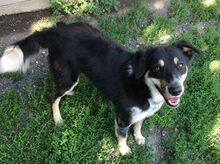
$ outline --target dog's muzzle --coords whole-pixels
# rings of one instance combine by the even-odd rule
[[[158,90],[164,98],[166,103],[167,103],[167,105],[173,108],[177,108],[179,105],[181,96],[183,92],[183,85],[181,85],[181,83],[176,80],[169,84],[163,89],[159,88],[161,87],[156,86]]]
[[[180,103],[180,99],[183,92],[183,85],[179,79],[177,79],[173,80],[171,83],[170,82],[166,88],[166,90],[164,96],[165,99],[167,104],[171,107],[175,107],[174,108],[178,107],[179,103]]]
[[[179,96],[182,92],[182,86],[178,84],[176,84],[174,85],[168,86],[168,90],[171,95],[174,96]]]

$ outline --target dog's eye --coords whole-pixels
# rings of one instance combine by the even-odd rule
[[[182,63],[178,63],[177,66],[179,69],[183,67],[185,65]]]

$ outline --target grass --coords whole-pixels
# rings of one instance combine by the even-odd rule
[[[213,137],[219,141],[219,137],[217,138],[211,134],[211,130],[215,127],[216,129],[216,120],[220,110],[219,99],[220,101],[219,82],[219,72],[211,72],[209,68],[210,63],[214,60],[219,58],[218,50],[219,52],[219,47],[213,43],[219,42],[219,33],[216,29],[210,28],[202,32],[191,31],[190,33],[183,33],[181,37],[186,38],[200,47],[206,47],[205,56],[201,58],[195,58],[192,64],[192,69],[190,70],[187,85],[185,96],[180,108],[174,113],[173,120],[169,126],[174,127],[178,129],[178,135],[176,136],[171,135],[173,141],[174,137],[176,139],[170,144],[168,140],[168,148],[173,147],[171,153],[173,156],[173,160],[177,162],[184,162],[188,161],[189,163],[196,162],[200,163],[201,161],[217,162],[217,157],[220,157],[220,154],[216,154],[214,159],[212,155],[219,151],[219,146],[212,147],[209,143],[213,144],[209,137],[213,138]],[[176,143],[175,147],[174,147],[173,143]],[[193,36],[198,36],[194,39]]]
[[[176,22],[198,22],[211,20],[213,19],[218,20],[220,17],[220,10],[219,5],[220,7],[220,1],[216,0],[212,0],[213,3],[210,3],[209,6],[206,2],[210,1],[211,2],[210,0],[198,0],[200,1],[189,0],[185,1],[179,0],[175,1],[172,1],[171,11],[170,16],[170,18],[174,18]]]
[[[114,39],[123,44],[125,44],[128,39],[136,35],[141,32],[140,24],[142,20],[146,17],[150,17],[152,14],[152,13],[144,4],[140,2],[141,3],[136,3],[131,7],[129,11],[122,15],[115,16],[109,17],[108,15],[101,18],[99,22],[99,27]]]
[[[189,30],[180,34],[175,33],[175,28],[178,23],[194,22],[193,23],[212,19],[218,21],[219,13],[217,5],[206,7],[199,1],[189,1],[188,3],[179,0],[172,4],[170,17],[162,17],[156,16],[143,5],[139,2],[123,15],[119,16],[100,17],[98,21],[99,27],[119,42],[125,44],[130,37],[141,37],[145,42],[146,47],[153,44],[158,43],[161,36],[170,34],[170,38],[166,44],[170,43],[177,39],[185,39],[201,48],[204,52],[203,56],[194,57],[186,83],[186,90],[179,108],[175,110],[171,110],[165,106],[156,114],[145,121],[143,131],[145,135],[149,132],[149,128],[156,126],[160,126],[166,131],[166,135],[163,144],[167,151],[169,160],[173,163],[218,163],[220,156],[220,136],[219,132],[220,124],[220,87],[219,89],[220,69],[219,63],[220,55],[220,36],[219,25],[211,25],[206,29],[201,30],[194,26]],[[145,147],[137,146],[130,132],[128,142],[132,149],[132,155],[125,157],[121,157],[118,152],[114,153],[117,147],[117,143],[114,134],[114,120],[113,107],[111,103],[103,98],[86,77],[82,77],[77,87],[73,96],[68,96],[62,99],[61,105],[61,109],[65,124],[61,126],[55,126],[52,119],[51,111],[51,103],[50,99],[52,91],[52,81],[49,74],[40,79],[36,88],[30,86],[25,96],[15,90],[9,89],[2,93],[0,99],[0,120],[0,163],[103,163],[107,161],[115,163],[151,163],[152,155],[150,151]],[[150,16],[154,17],[153,21],[144,27],[140,27],[139,24],[143,19]],[[194,17],[188,17],[185,13],[196,10]],[[199,5],[198,10],[196,5]]]
[[[106,13],[110,13],[113,9],[117,9],[119,2],[118,0],[86,0],[80,1],[62,0],[50,0],[50,3],[52,7],[55,14],[63,13],[70,14],[80,15],[87,14],[92,14],[97,16]]]

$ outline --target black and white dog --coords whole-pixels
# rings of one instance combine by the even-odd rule
[[[72,94],[72,90],[75,88],[79,81],[81,73],[85,74],[101,92],[104,96],[112,101],[116,109],[115,130],[118,141],[120,154],[125,155],[131,151],[126,142],[129,128],[133,124],[134,132],[134,136],[137,143],[141,145],[145,144],[145,138],[141,133],[141,127],[144,119],[151,116],[160,109],[164,102],[171,107],[176,107],[180,104],[180,99],[184,91],[183,83],[186,78],[188,70],[188,64],[194,52],[200,55],[201,51],[185,41],[179,41],[169,46],[160,46],[138,51],[134,53],[129,52],[98,30],[85,23],[79,22],[68,25],[60,23],[55,27],[47,29],[41,32],[37,32],[7,48],[0,60],[0,73],[12,72],[20,70],[25,71],[28,67],[31,56],[39,52],[40,48],[48,48],[49,52],[49,57],[50,69],[54,77],[55,87],[55,98],[52,105],[53,118],[56,123],[62,122],[62,120],[59,108],[59,102],[63,96]]]

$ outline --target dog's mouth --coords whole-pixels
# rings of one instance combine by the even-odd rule
[[[180,100],[180,96],[165,96],[163,95],[164,98],[168,106],[169,105],[171,107],[175,108],[179,106]]]
[[[156,84],[156,87],[165,100],[166,103],[169,107],[176,108],[179,106],[180,102],[180,100],[181,96],[169,96],[171,95],[168,96],[162,92],[162,91]]]

